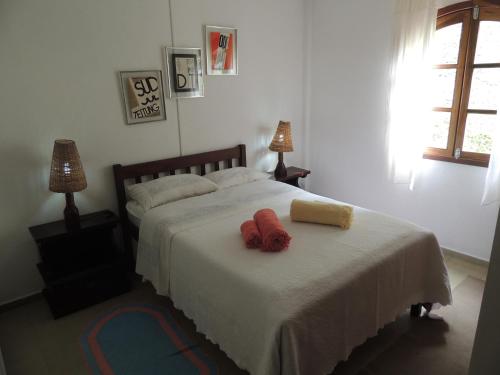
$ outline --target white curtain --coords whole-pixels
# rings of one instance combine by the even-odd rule
[[[493,139],[493,143],[489,166],[487,172],[482,200],[482,205],[487,205],[493,203],[500,203],[500,92],[497,93],[497,98],[498,106],[497,104],[496,127]]]
[[[395,14],[395,37],[394,54],[391,69],[391,86],[389,108],[388,147],[389,169],[392,180],[396,183],[406,183],[412,189],[422,160],[432,107],[430,91],[432,75],[432,58],[431,43],[436,29],[437,7],[437,0],[397,0]]]

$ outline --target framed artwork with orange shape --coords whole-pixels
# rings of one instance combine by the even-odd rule
[[[205,51],[207,63],[206,67],[207,75],[238,75],[238,52],[237,29],[233,28],[205,25],[205,41],[206,39]]]

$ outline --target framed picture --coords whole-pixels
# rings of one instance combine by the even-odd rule
[[[201,48],[177,48],[165,47],[165,57],[168,76],[169,98],[191,98],[204,96],[204,80],[201,53]]]
[[[148,122],[165,120],[166,116],[163,89],[163,80],[161,70],[151,70],[147,71],[123,71],[119,72],[124,103],[125,117],[127,124],[132,124]]]
[[[205,25],[205,37],[206,41],[205,47],[207,66],[207,75],[238,75],[237,44],[237,29],[231,28]]]

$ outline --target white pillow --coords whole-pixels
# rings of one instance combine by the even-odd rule
[[[127,191],[129,198],[139,203],[144,210],[148,210],[157,206],[182,199],[195,196],[206,194],[217,190],[217,185],[211,181],[203,177],[193,174],[181,174],[162,177],[157,179],[142,183],[127,186]]]
[[[204,176],[208,179],[216,183],[219,189],[238,185],[255,181],[265,179],[269,179],[272,175],[257,170],[245,167],[236,167],[223,170],[212,172]]]
[[[137,201],[133,200],[129,200],[126,204],[126,208],[130,221],[138,227],[140,226],[140,223],[146,211],[143,208]]]

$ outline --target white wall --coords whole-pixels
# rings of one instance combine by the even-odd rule
[[[174,0],[172,4],[174,19],[174,41],[176,46],[203,45],[202,24],[233,25],[238,27],[239,57],[239,76],[222,78],[215,76],[206,76],[206,97],[204,101],[184,100],[179,102],[181,122],[186,125],[182,129],[182,149],[184,153],[191,153],[205,150],[207,144],[217,148],[228,144],[245,143],[249,146],[248,157],[251,164],[257,163],[260,168],[266,169],[273,168],[275,164],[275,155],[268,153],[269,141],[279,120],[285,118],[290,119],[292,123],[295,152],[285,156],[285,163],[302,162],[303,82],[302,48],[303,44],[303,4],[301,0],[260,1],[200,0]],[[271,162],[269,156],[273,157]]]
[[[111,165],[117,162],[124,164],[180,155],[180,145],[184,154],[247,143],[248,164],[271,170],[275,163],[275,155],[265,149],[280,118],[292,120],[296,152],[286,156],[289,164],[302,162],[303,116],[303,65],[301,52],[303,43],[303,4],[301,0],[254,0],[172,0],[175,46],[203,47],[202,27],[204,23],[239,27],[239,77],[206,77],[206,98],[179,101],[179,114],[182,139],[179,143],[176,101],[167,100],[167,121],[125,126],[117,72],[121,70],[160,69],[163,64],[161,48],[171,44],[169,0],[136,1],[132,0],[45,0],[0,0],[0,112],[2,116],[0,143],[0,200],[0,304],[40,290],[42,286],[36,267],[39,254],[27,230],[28,226],[61,219],[64,206],[64,195],[48,192],[48,177],[54,138],[68,138],[76,140],[87,176],[88,189],[75,195],[81,213],[116,207]]]
[[[385,141],[387,118],[386,106],[388,94],[388,68],[390,63],[392,42],[392,12],[394,0],[354,0],[350,1],[330,0],[314,0],[309,3],[309,22],[312,26],[310,35],[311,51],[310,148],[307,159],[312,171],[310,187],[314,192],[411,220],[434,231],[437,235],[441,245],[483,259],[489,259],[497,213],[495,206],[481,207],[480,203],[486,168],[425,160],[424,171],[413,192],[407,186],[394,184],[389,181],[386,164]]]
[[[167,121],[131,126],[124,125],[119,83],[116,74],[120,70],[159,69],[163,66],[162,47],[171,44],[169,4],[168,0],[150,0],[138,2],[131,0],[84,1],[70,0],[0,0],[0,111],[2,115],[0,143],[1,202],[0,219],[0,303],[37,291],[43,286],[36,270],[38,254],[27,230],[28,226],[62,218],[64,196],[48,192],[48,176],[53,140],[62,137],[76,139],[85,167],[89,188],[75,197],[81,213],[116,207],[110,165],[116,162],[129,163],[180,155],[202,151],[246,143],[249,164],[262,169],[273,169],[276,157],[266,149],[279,118],[292,120],[296,152],[285,156],[285,163],[301,165],[304,160],[304,144],[308,144],[307,161],[313,172],[309,180],[313,191],[412,220],[435,231],[442,245],[484,259],[489,258],[497,212],[494,207],[480,207],[480,198],[486,169],[429,161],[414,191],[388,181],[384,149],[386,124],[387,76],[392,38],[391,11],[394,0],[309,0],[172,0],[174,39],[175,46],[203,47],[202,24],[233,25],[239,29],[239,77],[206,77],[206,98],[179,101],[179,114],[175,102],[167,99]]]

